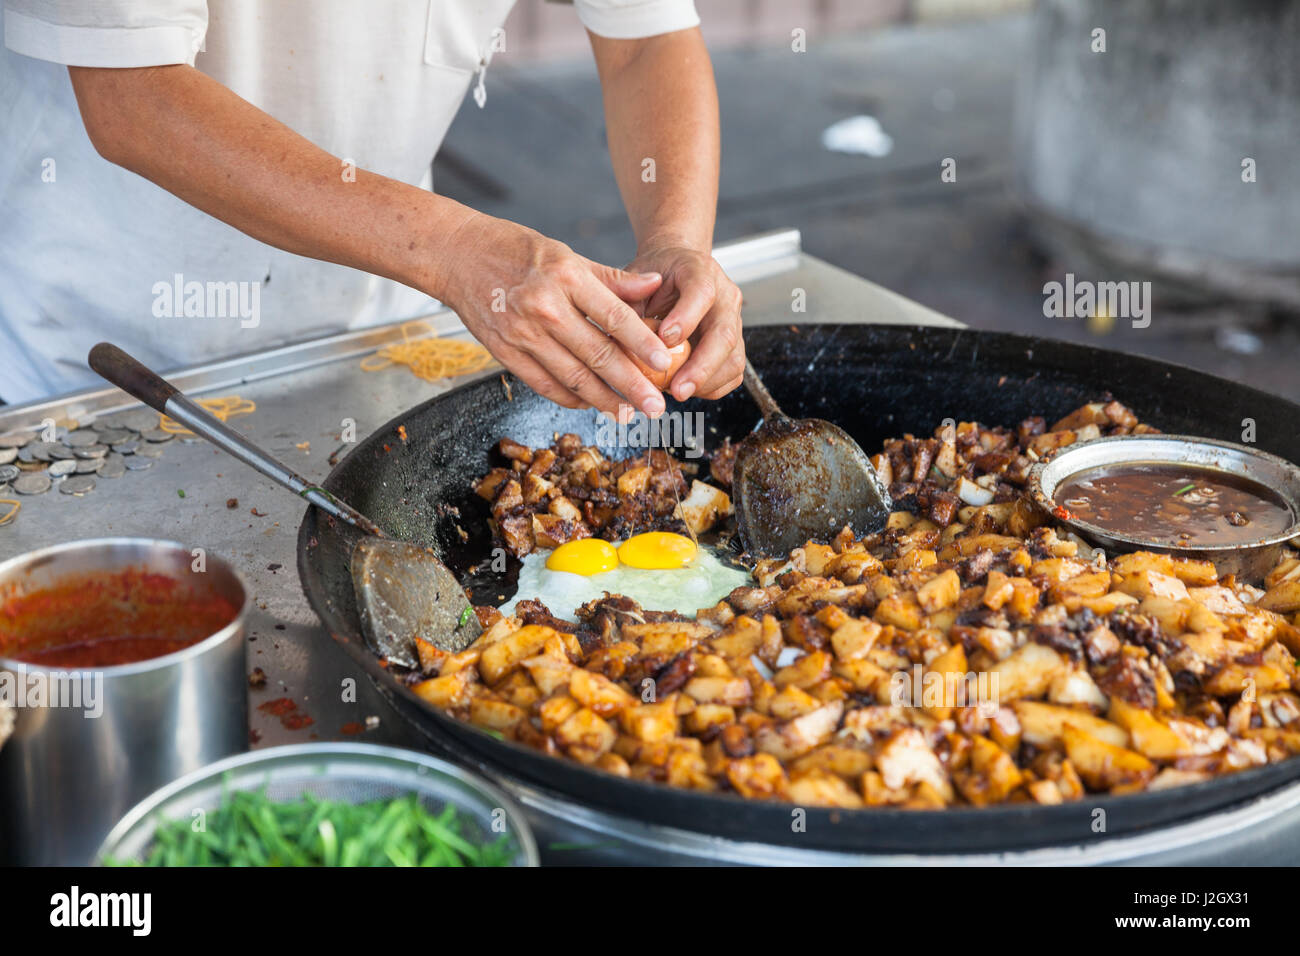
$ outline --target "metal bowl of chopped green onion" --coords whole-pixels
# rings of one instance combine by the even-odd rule
[[[537,866],[538,856],[534,837],[517,804],[496,787],[457,766],[425,754],[398,748],[343,743],[284,746],[253,751],[215,762],[160,789],[133,808],[113,829],[98,852],[98,862],[108,865],[195,866]]]

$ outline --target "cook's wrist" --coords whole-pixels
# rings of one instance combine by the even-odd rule
[[[665,249],[683,249],[705,255],[711,255],[712,247],[711,237],[685,230],[666,229],[649,233],[638,242],[637,257],[646,256]]]
[[[411,277],[406,283],[449,305],[456,301],[458,287],[464,284],[466,277],[462,260],[464,253],[475,244],[475,233],[490,217],[457,203],[444,199],[445,207],[437,209],[428,217],[422,239],[410,244],[408,266]]]

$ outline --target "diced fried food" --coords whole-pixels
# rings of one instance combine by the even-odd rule
[[[536,654],[550,637],[558,637],[558,632],[551,628],[539,625],[526,625],[499,641],[486,647],[482,652],[479,662],[479,670],[484,680],[490,684],[496,683],[521,664],[524,659]]]
[[[927,695],[923,688],[922,705],[927,712],[937,720],[946,720],[951,714],[954,707],[967,706],[967,679],[968,665],[966,653],[962,645],[957,643],[931,661],[928,669],[929,673],[938,675],[942,698],[937,702],[932,703],[926,700]]]
[[[805,689],[821,682],[830,674],[832,659],[830,655],[823,651],[815,651],[801,657],[789,665],[778,670],[773,676],[773,681],[777,688],[793,685]]]
[[[1153,760],[1171,761],[1193,753],[1193,748],[1180,735],[1156,717],[1150,710],[1132,705],[1119,698],[1114,698],[1111,702],[1109,715],[1112,720],[1127,730],[1133,749]]]
[[[469,703],[474,674],[472,670],[464,670],[453,674],[434,678],[415,684],[412,690],[427,702],[440,709],[453,710],[463,707]]]
[[[686,695],[699,703],[732,706],[743,706],[751,701],[752,691],[749,681],[738,677],[695,677],[688,681],[683,689]]]
[[[676,711],[677,695],[671,695],[655,703],[643,703],[623,709],[619,714],[619,720],[625,732],[640,741],[650,743],[669,740],[677,735],[679,728],[679,719]]]
[[[851,781],[856,781],[862,774],[871,769],[872,763],[870,753],[864,749],[831,743],[821,746],[791,762],[790,771],[796,777],[808,773],[817,772],[835,774]]]
[[[1123,726],[1103,719],[1086,710],[1034,701],[1023,700],[1015,702],[1011,706],[1020,722],[1023,741],[1042,748],[1057,746],[1063,743],[1065,726],[1071,725],[1106,743],[1119,747],[1128,747],[1129,735]]]
[[[469,704],[469,721],[475,725],[503,732],[513,727],[527,716],[524,710],[507,702],[484,697],[474,697]]]
[[[843,701],[832,701],[814,711],[776,725],[768,725],[761,728],[755,736],[755,744],[758,750],[770,754],[784,761],[792,760],[827,742],[838,727],[844,708]]]
[[[729,496],[721,490],[698,480],[692,480],[690,493],[680,503],[676,514],[696,536],[703,535],[713,529],[717,523],[731,513],[731,502]]]
[[[1300,611],[1300,578],[1288,580],[1283,580],[1272,586],[1255,605],[1260,608],[1280,613],[1289,613]]]
[[[775,757],[767,753],[759,753],[733,760],[727,766],[726,775],[729,783],[739,794],[745,797],[758,799],[767,799],[785,795],[788,779],[784,768]]]
[[[1142,755],[1126,748],[1108,743],[1068,723],[1063,729],[1062,736],[1068,758],[1084,781],[1093,789],[1098,790],[1144,783],[1152,778],[1157,770],[1156,765]]]
[[[430,642],[416,636],[415,641],[418,658],[422,672],[426,674],[439,674],[444,663],[451,655],[447,652],[440,649]]]
[[[1175,576],[1148,569],[1122,574],[1116,586],[1120,590],[1139,599],[1154,597],[1178,601],[1190,599],[1185,584]]]
[[[1008,702],[1028,698],[1040,697],[1050,688],[1052,681],[1068,667],[1068,663],[1062,655],[1053,649],[1037,643],[1026,643],[1007,658],[996,663],[990,670],[990,685],[999,700]]]
[[[1049,424],[1036,416],[1011,429],[968,423],[888,440],[872,461],[896,502],[884,532],[860,537],[845,527],[828,543],[811,542],[753,566],[754,583],[693,614],[647,611],[629,598],[611,594],[558,617],[536,600],[521,600],[511,617],[478,609],[485,631],[468,649],[453,655],[419,639],[417,671],[396,670],[418,696],[460,718],[546,753],[637,780],[861,813],[876,807],[919,809],[1013,803],[1059,804],[1097,794],[1163,789],[1300,755],[1300,557],[1288,552],[1257,589],[1203,562],[1150,552],[1106,556],[1072,535],[1035,506],[1025,490],[1033,462],[1074,441],[1155,431],[1107,396]],[[506,439],[474,491],[489,504],[494,535],[515,556],[593,534],[615,542],[645,529],[701,534],[727,519],[734,443],[714,454],[707,473],[658,449],[615,461],[573,435],[559,435],[549,448],[531,448]]]
[[[956,571],[952,569],[948,569],[933,578],[921,587],[916,594],[917,602],[928,615],[948,607],[955,603],[961,591],[961,580]]]
[[[819,771],[814,771],[792,778],[787,785],[785,797],[790,802],[801,806],[835,807],[850,809],[856,809],[863,806],[863,800],[848,782],[841,777],[830,773]]]
[[[616,736],[615,728],[589,708],[579,708],[555,730],[555,739],[570,757],[582,763],[594,763],[612,749]]]
[[[886,788],[897,791],[910,784],[927,783],[943,796],[945,802],[951,799],[952,787],[943,766],[920,732],[914,728],[904,728],[894,732],[878,748],[874,760]]]
[[[988,738],[975,734],[971,739],[971,747],[968,764],[964,769],[954,772],[953,781],[959,791],[966,800],[978,807],[1006,800],[1023,782],[1023,774],[1009,754]]]
[[[571,696],[601,717],[610,717],[629,707],[637,706],[637,700],[619,685],[600,674],[593,673],[585,669],[575,667],[572,672],[568,687]]]
[[[1206,692],[1217,697],[1236,697],[1246,693],[1254,695],[1287,689],[1291,686],[1291,675],[1274,664],[1247,664],[1231,662],[1213,675],[1203,685]]]

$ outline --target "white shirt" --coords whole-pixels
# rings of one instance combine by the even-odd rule
[[[98,340],[109,339],[163,370],[357,326],[425,314],[433,303],[427,296],[389,280],[284,252],[250,238],[97,155],[84,130],[65,66],[132,67],[185,63],[193,65],[335,156],[400,181],[431,188],[430,164],[475,75],[511,40],[500,29],[515,0],[5,0],[0,57],[0,399],[13,404],[99,383],[85,365],[86,352]],[[574,0],[580,23],[598,35],[628,39],[697,26],[693,0]]]

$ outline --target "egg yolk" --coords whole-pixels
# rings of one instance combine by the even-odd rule
[[[551,570],[590,576],[611,570],[618,566],[619,560],[614,547],[604,540],[593,538],[571,540],[553,550],[546,560],[546,567]]]
[[[634,568],[651,569],[672,569],[679,568],[689,563],[696,557],[696,544],[688,538],[674,533],[664,532],[648,532],[632,536],[618,548],[618,557],[622,563]]]

